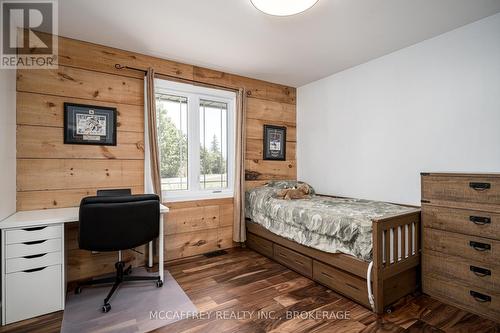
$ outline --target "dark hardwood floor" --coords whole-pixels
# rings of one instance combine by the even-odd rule
[[[209,318],[185,319],[154,331],[158,333],[191,332],[247,332],[251,333],[266,332],[470,332],[500,332],[500,325],[450,306],[444,304],[425,295],[408,297],[395,304],[393,313],[378,317],[367,309],[316,283],[250,250],[244,249],[232,249],[228,254],[211,258],[202,256],[186,259],[167,265],[168,269],[200,311],[212,314]],[[59,332],[63,312],[56,313],[1,327],[0,332]],[[241,318],[233,318],[237,314]]]

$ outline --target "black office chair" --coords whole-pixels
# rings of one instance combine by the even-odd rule
[[[79,235],[78,240],[80,249],[105,252],[112,251],[119,251],[118,263],[115,263],[116,277],[102,278],[83,282],[77,286],[75,293],[80,294],[82,286],[109,283],[114,283],[105,300],[101,310],[106,313],[112,308],[108,301],[121,283],[127,281],[138,281],[151,280],[156,281],[156,287],[162,287],[163,283],[159,276],[131,276],[131,267],[124,269],[125,264],[122,260],[121,255],[122,250],[130,249],[149,242],[159,236],[160,201],[158,195],[130,195],[130,190],[107,190],[98,192],[98,196],[85,198],[81,201],[79,213]]]

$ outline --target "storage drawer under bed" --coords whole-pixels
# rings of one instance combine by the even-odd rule
[[[274,244],[274,259],[279,262],[303,275],[312,278],[312,259],[308,257],[291,250],[279,245]]]
[[[365,280],[343,271],[314,260],[313,263],[313,279],[330,288],[355,300],[366,306],[370,306],[368,301],[366,280]]]
[[[270,258],[272,258],[274,253],[273,248],[273,244],[272,242],[268,240],[258,236],[251,233],[247,233],[247,243],[248,247]]]

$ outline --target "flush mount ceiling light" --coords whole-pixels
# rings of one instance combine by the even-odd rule
[[[259,10],[267,14],[278,16],[288,16],[300,13],[305,11],[315,5],[319,0],[250,0],[253,5]]]

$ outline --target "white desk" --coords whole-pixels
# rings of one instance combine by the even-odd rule
[[[17,212],[0,222],[1,236],[1,265],[2,287],[2,325],[47,313],[64,309],[65,293],[65,285],[64,224],[79,221],[79,207],[28,211]],[[169,212],[168,207],[160,204],[159,239],[159,274],[162,281],[164,281],[164,215]],[[149,265],[152,266],[152,243],[150,243]]]

